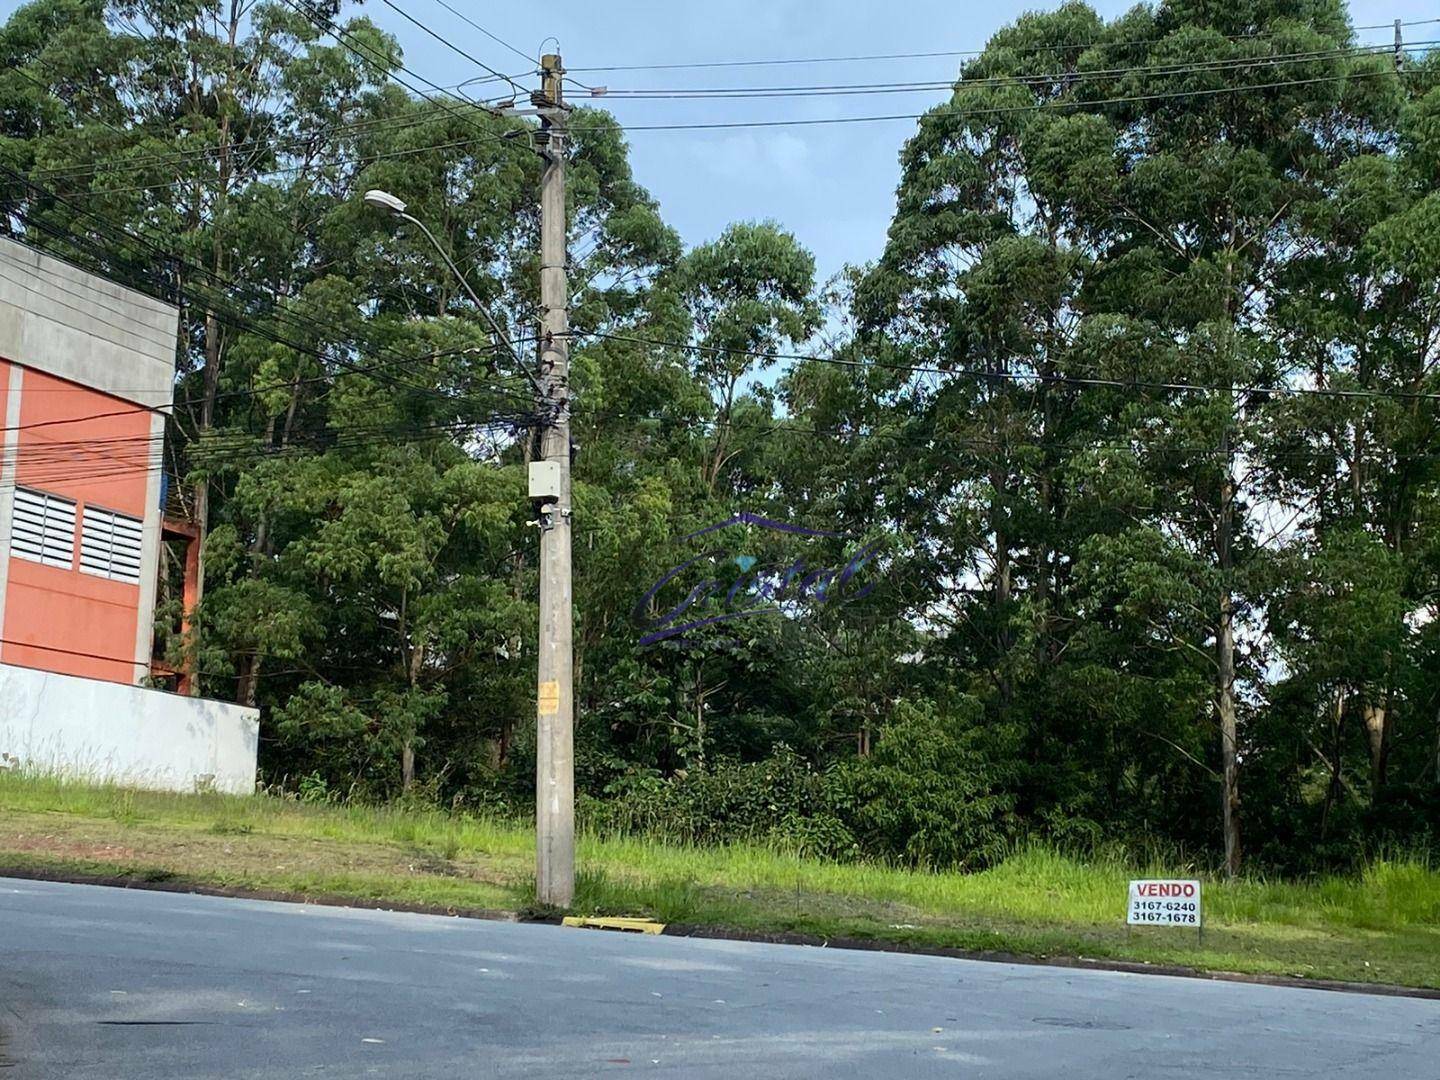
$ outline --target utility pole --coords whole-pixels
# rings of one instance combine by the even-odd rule
[[[541,190],[541,294],[542,320],[539,362],[543,396],[539,460],[531,465],[531,496],[540,500],[540,555],[536,778],[537,902],[567,908],[574,892],[574,834],[572,553],[567,252],[567,228],[565,198],[566,112],[563,97],[563,67],[559,54],[542,56],[542,90],[531,98],[542,119],[536,143],[544,161]]]

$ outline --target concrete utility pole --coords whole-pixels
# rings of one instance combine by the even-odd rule
[[[538,903],[567,908],[574,897],[573,639],[572,604],[571,445],[570,437],[567,242],[565,197],[566,113],[563,97],[563,67],[559,54],[542,56],[542,90],[532,99],[542,118],[537,140],[544,162],[541,192],[541,293],[542,321],[539,363],[543,388],[540,460],[531,465],[530,494],[540,502],[540,553],[536,808],[537,846],[536,886]]]

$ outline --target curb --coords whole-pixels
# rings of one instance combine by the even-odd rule
[[[193,894],[235,899],[246,899],[317,906],[438,915],[487,921],[514,922],[527,921],[513,911],[477,908],[457,908],[400,901],[380,901],[334,894],[320,894],[268,889],[209,885],[180,878],[157,879],[139,875],[114,875],[75,873],[31,867],[11,867],[0,865],[0,878],[4,878],[183,894]]]
[[[932,956],[981,962],[1149,975],[1380,996],[1413,998],[1440,1001],[1440,988],[1409,987],[1400,985],[1196,969],[1180,965],[1167,965],[1112,959],[1023,954],[989,950],[971,950],[940,946],[915,945],[902,942],[850,937],[827,938],[796,932],[751,932],[699,925],[668,924],[662,934],[670,936],[842,949],[846,950]]]
[[[828,938],[804,933],[748,931],[694,924],[653,924],[662,936],[930,956],[979,962],[1137,974],[1355,994],[1440,1001],[1440,988],[1409,987],[1397,985],[1203,970],[1182,966],[1082,957],[1048,956],[908,944],[903,942],[849,937]],[[179,879],[156,880],[137,875],[107,875],[74,873],[31,867],[8,867],[0,863],[0,878],[40,881],[322,906],[445,916],[475,920],[560,926],[563,920],[555,915],[531,916],[519,912],[476,908],[452,908],[416,903],[378,901],[335,895],[207,885]],[[631,926],[603,926],[633,920],[571,919],[569,923],[635,931]]]

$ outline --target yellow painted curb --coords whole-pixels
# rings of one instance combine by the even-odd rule
[[[567,917],[562,920],[563,926],[610,930],[657,935],[663,933],[665,924],[644,918],[612,917]]]

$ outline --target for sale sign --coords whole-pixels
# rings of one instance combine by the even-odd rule
[[[1199,929],[1202,924],[1201,897],[1201,882],[1194,880],[1132,880],[1129,884],[1129,901],[1126,924],[1186,926]]]

